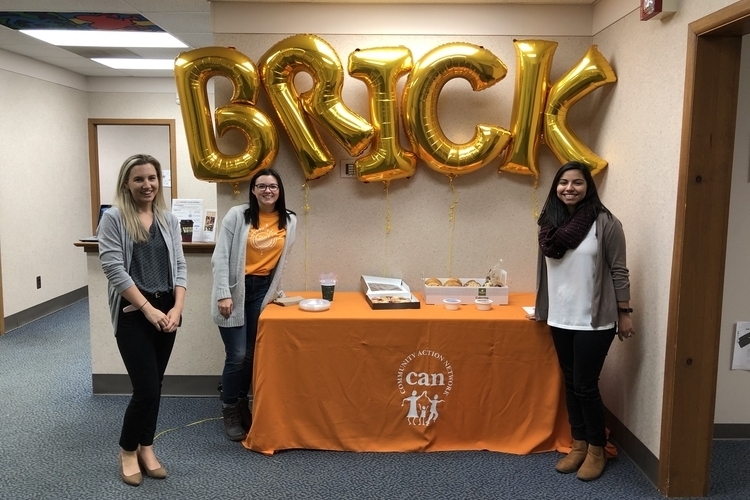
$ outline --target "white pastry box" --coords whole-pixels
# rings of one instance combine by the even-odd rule
[[[477,287],[465,286],[432,286],[424,285],[424,296],[426,304],[442,304],[444,298],[455,298],[460,299],[462,304],[473,304],[475,299],[480,298],[488,298],[492,300],[494,305],[507,305],[509,291],[507,286],[498,287],[498,286]],[[487,278],[457,278],[463,283],[473,280],[479,283],[484,283]],[[438,278],[443,284],[449,278]]]
[[[368,303],[372,309],[420,309],[420,300],[412,294],[408,285],[399,278],[390,278],[361,275],[361,280],[362,290],[364,293]]]

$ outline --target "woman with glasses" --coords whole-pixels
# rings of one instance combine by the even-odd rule
[[[159,409],[162,381],[173,347],[183,308],[187,282],[187,272],[178,220],[167,208],[162,193],[162,170],[159,162],[150,155],[137,154],[125,160],[119,172],[114,205],[103,214],[97,232],[101,264],[108,281],[108,296],[112,322],[117,345],[132,385],[133,393],[124,416],[119,443],[121,447],[119,457],[122,481],[135,487],[142,483],[142,469],[150,478],[165,479],[167,472],[154,454],[153,445]]]
[[[263,308],[271,301],[282,296],[281,279],[285,263],[295,236],[296,215],[286,208],[283,183],[278,173],[272,169],[262,169],[255,174],[250,183],[249,203],[234,207],[223,218],[220,232],[211,261],[213,273],[212,304],[212,317],[218,327],[225,346],[226,358],[222,376],[223,421],[227,437],[234,442],[245,438],[252,422],[249,405],[258,319]]]

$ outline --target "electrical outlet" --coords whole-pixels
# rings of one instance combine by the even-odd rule
[[[36,288],[39,289],[41,288],[41,276],[37,276],[36,279]]]
[[[354,159],[343,159],[339,160],[340,170],[340,177],[345,178],[356,178],[356,174],[355,161]]]

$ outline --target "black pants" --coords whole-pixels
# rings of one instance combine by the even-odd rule
[[[130,304],[123,298],[120,307],[116,337],[118,347],[133,388],[133,394],[125,413],[119,444],[125,451],[135,451],[139,445],[148,446],[153,444],[159,409],[162,381],[172,350],[176,336],[175,332],[170,333],[160,332],[149,322],[141,311],[123,313],[121,309]],[[152,305],[166,313],[174,306],[174,297],[168,293],[157,298],[147,296]]]
[[[605,421],[605,412],[598,385],[599,377],[607,354],[616,332],[615,328],[599,331],[568,330],[550,326],[560,366],[564,375],[566,398],[566,404],[573,439],[586,441],[593,446],[604,446],[606,442]]]

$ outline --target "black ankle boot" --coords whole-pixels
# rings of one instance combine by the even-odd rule
[[[222,409],[223,421],[226,434],[231,441],[240,441],[246,438],[247,432],[242,428],[240,420],[240,414],[239,403],[224,405]]]
[[[242,397],[244,398],[239,398],[238,402],[240,421],[242,428],[247,432],[249,432],[252,422],[252,417],[251,412],[249,406],[249,397]]]

